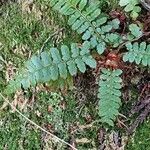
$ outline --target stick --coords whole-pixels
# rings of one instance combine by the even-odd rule
[[[73,149],[73,150],[77,150],[75,147],[61,139],[53,134],[45,130],[45,129],[38,125],[34,122],[28,118],[24,115],[10,103],[9,100],[7,100],[0,92],[0,95],[3,99],[5,101],[14,109],[16,110],[16,112],[24,118],[33,125],[40,129],[42,131],[48,134],[52,137],[60,142],[61,142],[67,145]]]
[[[144,36],[146,36],[150,35],[150,32],[147,32],[138,37],[130,41],[126,41],[123,43],[118,47],[117,52],[119,52],[122,47],[123,49],[123,45],[124,46],[129,42],[134,42],[138,40]]]

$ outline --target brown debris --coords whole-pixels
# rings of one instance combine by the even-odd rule
[[[105,150],[125,150],[125,147],[127,143],[127,139],[129,139],[125,136],[121,136],[119,132],[116,132],[114,131],[108,136]]]
[[[132,111],[133,114],[142,110],[143,110],[141,113],[132,124],[129,128],[128,130],[128,134],[130,135],[133,134],[133,133],[135,130],[139,125],[139,124],[143,123],[143,122],[150,113],[150,94],[146,99],[142,101],[139,105],[135,106],[134,110],[133,108]]]
[[[13,64],[13,63],[9,61],[6,65],[6,81],[8,82],[13,79],[14,76],[16,72],[16,68]]]
[[[140,92],[139,99],[134,105],[131,110],[131,113],[129,115],[130,117],[134,115],[135,114],[139,114],[139,115],[135,120],[135,121],[131,123],[131,125],[128,130],[128,134],[131,135],[139,125],[139,124],[143,123],[143,121],[147,118],[150,113],[150,81],[149,77],[144,76],[141,80],[140,82],[141,84],[139,85],[139,89],[141,93]]]
[[[105,146],[106,148],[105,143],[105,138],[106,132],[104,128],[101,129],[97,132],[99,132],[98,135],[99,149],[100,150],[105,150]]]
[[[128,138],[126,136],[122,136],[119,131],[113,131],[109,134],[107,134],[105,128],[104,130],[103,128],[99,130],[98,136],[99,146],[98,150],[124,150],[125,146],[127,143]]]
[[[14,101],[13,99],[12,104],[16,109],[18,107],[20,111],[26,110],[24,109],[27,107],[28,99],[27,100],[24,96],[24,93],[21,91],[17,91],[14,97]],[[13,109],[12,108],[12,112],[15,112],[17,110]]]

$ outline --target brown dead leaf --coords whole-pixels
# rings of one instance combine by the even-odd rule
[[[128,140],[127,136],[120,136],[118,132],[114,132],[114,131],[110,134],[109,134],[105,142],[107,143],[105,144],[106,146],[105,150],[124,150],[127,143],[127,138]]]
[[[20,0],[20,3],[22,8],[22,12],[25,13],[34,14],[34,16],[35,16],[37,20],[41,20],[42,16],[42,13],[38,7],[34,4],[33,0]]]
[[[27,44],[21,44],[19,45],[15,45],[13,48],[12,52],[15,54],[19,55],[21,58],[21,56],[28,57],[28,59],[31,53],[31,51],[29,51],[29,48]]]
[[[16,72],[16,68],[13,64],[13,63],[9,61],[6,65],[6,77],[5,77],[7,82],[8,82],[13,79],[14,76]]]
[[[53,110],[53,108],[50,104],[48,107],[48,111],[50,114]]]
[[[13,109],[16,108],[18,107],[20,111],[26,110],[25,109],[27,106],[28,99],[25,98],[22,91],[17,91],[14,97],[14,101],[13,99],[12,104],[14,107],[14,108],[12,108],[12,112],[15,112],[17,110]]]
[[[84,144],[91,143],[91,140],[90,140],[86,138],[82,138],[80,139],[75,139],[76,143],[80,144]]]

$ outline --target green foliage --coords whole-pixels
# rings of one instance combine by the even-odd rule
[[[139,37],[143,34],[141,28],[135,24],[130,24],[129,27],[129,29],[131,33],[134,37],[135,38]]]
[[[89,3],[87,0],[76,0],[72,1],[68,0],[62,2],[61,0],[52,0],[50,3],[50,5],[54,8],[52,9],[58,10],[61,14],[68,15],[69,15],[69,18],[68,23],[72,28],[72,29],[77,31],[80,34],[82,34],[82,39],[86,41],[87,40],[89,40],[93,49],[95,47],[99,54],[102,54],[106,48],[106,42],[108,42],[106,34],[111,32],[113,28],[114,29],[118,29],[120,23],[118,19],[115,19],[111,21],[107,21],[108,19],[108,17],[107,16],[102,14],[100,9],[99,8],[99,1]]]
[[[60,133],[66,132],[65,131],[65,130],[63,126],[63,108],[61,106],[62,101],[63,103],[63,98],[60,94],[51,92],[50,96],[49,94],[48,96],[48,100],[47,102],[49,106],[48,106],[49,108],[47,109],[50,109],[48,114],[45,115],[46,120],[45,118],[45,120],[54,127],[54,130]]]
[[[37,129],[35,129],[27,124],[27,123],[23,121],[25,120],[19,117],[15,114],[13,113],[9,113],[7,109],[7,113],[5,113],[5,117],[4,119],[1,115],[0,135],[0,148],[1,150],[6,148],[6,146],[8,150],[12,150],[29,149],[40,149],[41,145],[40,136],[40,132],[37,131]]]
[[[44,149],[57,149],[55,148],[64,150],[65,145],[56,141],[51,140],[51,135],[49,138],[48,135],[44,136],[42,132],[28,122],[26,122],[24,118],[20,117],[19,117],[17,113],[13,113],[7,109],[6,110],[1,110],[1,114],[0,135],[0,150],[4,150],[6,146],[8,150],[21,150],[30,149],[28,150],[37,149],[35,150],[41,149],[41,147]],[[68,127],[66,124],[66,119],[64,122],[64,115],[67,115],[67,112],[65,113],[66,110],[62,107],[62,102],[67,101],[68,96],[65,100],[61,94],[52,92],[41,92],[36,95],[37,100],[34,106],[26,106],[22,113],[36,123],[46,129],[47,129],[47,125],[51,126],[51,130],[52,130],[61,138],[65,140],[67,139],[68,141]],[[0,106],[2,106],[1,101],[2,101],[0,96]],[[72,112],[69,115],[71,118]],[[74,98],[72,101],[76,102],[75,101]],[[73,119],[76,119],[75,115]]]
[[[147,45],[146,42],[141,42],[140,44],[137,42],[136,42],[132,44],[130,42],[126,44],[126,48],[128,49],[128,52],[124,54],[123,59],[125,62],[128,61],[131,63],[135,62],[137,64],[141,64],[145,66],[150,66],[150,44]]]
[[[121,38],[125,41],[129,41],[136,40],[142,37],[143,35],[143,29],[139,26],[136,24],[130,24],[128,28],[129,32]]]
[[[136,19],[138,17],[141,10],[142,9],[138,6],[139,4],[139,0],[120,0],[119,4],[121,4],[119,5],[126,8],[124,8],[125,12],[130,12],[130,16],[134,19]]]
[[[18,6],[19,5],[13,4],[3,8],[3,6],[1,11],[4,13],[1,15],[0,24],[0,31],[1,29],[0,36],[0,40],[3,45],[6,44],[7,44],[7,48],[6,46],[5,49],[10,49],[14,48],[18,49],[24,47],[25,50],[29,51],[29,46],[34,52],[38,49],[40,49],[40,48],[43,43],[45,39],[51,31],[51,30],[48,26],[48,25],[36,18],[35,14],[33,12],[32,17],[31,15],[29,19],[29,15],[24,13],[19,13],[22,11],[20,7]],[[9,15],[9,18],[6,17]]]
[[[55,47],[49,49],[43,52],[37,56],[37,55],[32,56],[30,60],[29,59],[25,65],[25,68],[17,74],[15,78],[11,81],[7,88],[6,93],[12,93],[19,89],[23,88],[26,89],[39,83],[43,83],[51,81],[55,81],[60,82],[68,78],[68,76],[75,76],[78,72],[85,73],[87,65],[91,68],[96,68],[96,60],[92,57],[91,50],[97,50],[98,54],[102,54],[107,48],[109,52],[114,48],[120,48],[122,43],[124,47],[124,43],[130,41],[126,46],[128,51],[123,57],[123,61],[135,62],[138,64],[142,64],[145,66],[150,66],[150,61],[149,52],[150,46],[143,42],[141,44],[135,43],[132,45],[132,40],[136,40],[143,35],[143,31],[138,25],[134,24],[129,24],[129,33],[123,36],[119,33],[117,33],[121,22],[117,19],[110,20],[106,14],[103,14],[99,8],[99,1],[77,0],[50,0],[49,3],[51,7],[59,12],[64,15],[68,16],[68,23],[72,29],[82,35],[83,44],[72,43],[70,47],[69,47],[64,44],[59,49]],[[122,80],[119,76],[121,75],[122,71],[118,69],[116,70],[102,69],[102,74],[100,77],[98,98],[100,99],[99,106],[99,113],[102,122],[113,126],[113,122],[116,118],[119,113],[118,110],[121,103],[120,97],[121,95],[120,89]],[[130,12],[134,18],[135,17],[139,6],[135,6],[139,3],[135,0],[125,1],[120,0],[120,5],[125,6],[125,11]],[[56,113],[60,113],[60,110],[56,110]]]
[[[135,150],[148,150],[150,146],[150,135],[148,131],[150,130],[150,119],[148,119],[148,120],[144,122],[139,126],[137,130],[134,134],[134,137],[131,137],[130,141],[129,142],[127,146],[126,144],[125,150],[132,150],[130,149]]]
[[[119,113],[118,110],[121,104],[121,98],[120,100],[121,92],[120,90],[122,86],[121,85],[122,80],[119,76],[121,75],[122,71],[118,69],[119,70],[113,70],[113,71],[106,69],[102,69],[102,74],[100,76],[99,87],[99,91],[98,98],[100,99],[99,104],[99,114],[101,118],[101,122],[109,124],[111,126],[115,125],[114,124],[113,122],[115,121],[116,117]]]
[[[11,81],[8,87],[8,91],[6,92],[13,92],[21,88],[22,86],[25,90],[31,86],[35,86],[37,82],[38,83],[43,83],[52,80],[54,81],[60,78],[66,79],[68,75],[69,74],[73,75],[72,76],[77,74],[77,72],[78,68],[80,72],[84,73],[86,70],[86,65],[87,65],[92,68],[96,68],[96,62],[90,54],[90,46],[89,42],[84,42],[82,46],[81,47],[77,44],[75,43],[71,44],[71,52],[70,49],[66,45],[62,45],[61,48],[61,54],[57,48],[50,48],[50,51],[44,52],[43,52],[38,56],[34,56],[29,60],[27,62],[25,66],[25,69],[19,74],[16,77],[13,81]]]
[[[107,42],[115,48],[119,46],[123,41],[121,36],[119,34],[115,33],[111,33],[109,34],[110,33],[106,34],[105,41]]]

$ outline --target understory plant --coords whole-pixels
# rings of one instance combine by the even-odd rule
[[[131,17],[134,19],[136,19],[139,15],[139,14],[141,11],[141,7],[139,6],[140,2],[140,0],[120,0],[119,5],[123,7],[124,7],[124,11],[127,12],[129,12]]]
[[[150,65],[150,44],[146,41],[141,41],[140,38],[146,35],[143,30],[142,27],[137,24],[133,23],[126,27],[127,33],[122,33],[122,26],[121,21],[117,18],[112,19],[111,17],[101,11],[99,7],[99,1],[77,0],[50,0],[49,4],[54,10],[59,12],[59,13],[68,17],[68,25],[82,37],[82,43],[75,43],[73,42],[68,45],[63,45],[63,44],[59,47],[50,47],[48,51],[42,51],[39,55],[34,55],[25,63],[25,67],[19,71],[16,75],[13,80],[10,81],[5,92],[7,94],[11,94],[18,90],[23,89],[27,89],[40,83],[45,83],[51,81],[66,81],[75,76],[80,72],[85,73],[87,69],[91,68],[101,71],[97,73],[99,75],[98,80],[99,80],[98,99],[99,99],[98,106],[98,113],[103,124],[107,124],[113,126],[116,119],[119,114],[119,109],[121,105],[121,91],[123,84],[122,78],[123,68],[121,64],[124,66],[128,64],[127,62],[133,63],[139,65],[139,68],[143,66],[148,68]],[[129,5],[129,3],[123,4],[121,2],[122,6]]]

